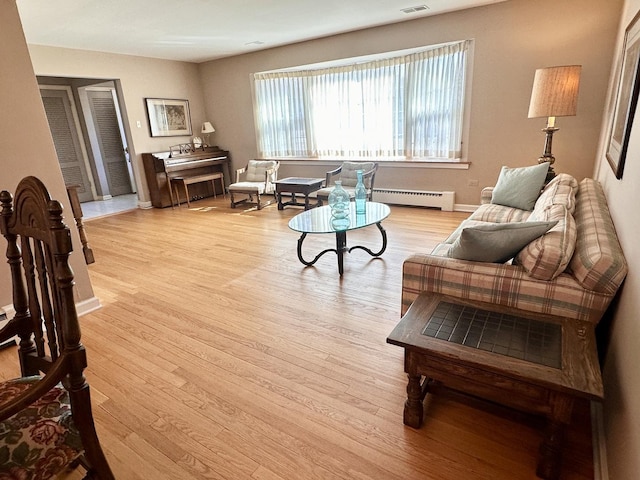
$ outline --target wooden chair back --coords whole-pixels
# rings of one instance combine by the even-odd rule
[[[70,232],[62,220],[62,207],[59,202],[50,199],[44,185],[33,176],[20,182],[13,204],[11,195],[5,191],[0,196],[2,207],[0,222],[1,230],[7,241],[7,258],[11,273],[13,292],[13,304],[16,314],[6,329],[19,336],[20,342],[19,352],[22,375],[29,376],[49,372],[55,364],[59,372],[53,372],[59,382],[65,377],[59,370],[85,367],[84,349],[80,344],[80,331],[73,300],[73,274],[68,264],[68,258],[72,249]],[[77,367],[67,364],[71,356],[80,361]]]
[[[85,348],[81,343],[81,336],[73,294],[74,276],[68,262],[72,247],[70,231],[63,221],[61,203],[51,198],[44,184],[35,177],[26,177],[19,183],[14,197],[7,191],[0,192],[0,231],[7,241],[6,254],[11,274],[15,315],[0,331],[0,341],[16,336],[20,339],[18,353],[22,377],[44,374],[40,380],[18,396],[0,405],[0,420],[4,420],[14,415],[45,395],[60,382],[69,393],[73,419],[81,437],[89,471],[97,473],[99,479],[109,479],[113,477],[98,441],[92,415],[89,390],[83,372],[87,365]]]
[[[363,170],[363,180],[367,193],[367,200],[372,201],[376,173],[378,168],[378,162],[345,162],[334,170],[326,172],[325,184],[323,188],[319,190],[316,194],[320,204],[328,201],[328,197],[334,187],[336,180],[341,180],[343,185],[350,194],[353,199],[353,188],[356,184],[356,170]]]

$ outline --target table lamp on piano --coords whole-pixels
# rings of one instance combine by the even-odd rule
[[[215,129],[210,122],[204,122],[202,125],[201,131],[204,135],[205,139],[205,144],[202,146],[209,146],[209,138],[210,134],[215,132]]]

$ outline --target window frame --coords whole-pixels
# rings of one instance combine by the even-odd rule
[[[357,57],[352,57],[331,61],[254,73],[250,75],[254,113],[254,122],[257,146],[259,151],[261,146],[255,75],[272,73],[291,72],[302,72],[308,70],[314,70],[353,65],[374,60],[393,58],[436,49],[449,45],[466,43],[463,99],[460,140],[460,154],[458,158],[426,157],[388,156],[367,155],[363,156],[327,155],[308,156],[304,155],[263,155],[262,157],[294,162],[327,161],[338,160],[342,161],[353,160],[369,160],[373,159],[391,164],[429,164],[433,167],[437,164],[444,166],[448,164],[463,164],[468,163],[468,145],[470,125],[470,111],[472,91],[472,79],[475,39],[462,40],[370,55]]]

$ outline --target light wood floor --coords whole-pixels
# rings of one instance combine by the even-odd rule
[[[406,391],[402,349],[384,342],[399,319],[402,260],[412,252],[427,251],[447,236],[467,214],[395,206],[383,224],[389,236],[389,248],[379,260],[357,250],[346,256],[344,277],[338,277],[335,255],[327,254],[313,267],[305,269],[296,256],[297,233],[289,230],[286,222],[301,210],[291,207],[279,212],[274,205],[260,211],[229,208],[227,199],[194,201],[191,208],[139,210],[86,222],[87,233],[97,261],[89,267],[94,289],[104,307],[80,319],[90,367],[85,372],[91,386],[99,435],[117,478],[124,480],[252,479],[257,480],[324,479],[510,479],[533,479],[542,427],[540,420],[444,391],[428,399],[425,426],[418,431],[402,425],[402,411]],[[563,479],[593,479],[588,405],[580,405],[565,450]],[[349,244],[361,243],[377,250],[381,239],[377,229],[369,228],[348,233]],[[307,255],[335,245],[333,235],[307,236]],[[15,351],[0,352],[3,377],[9,373]]]

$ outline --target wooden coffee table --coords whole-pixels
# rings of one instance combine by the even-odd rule
[[[423,420],[423,401],[434,381],[447,387],[527,412],[547,417],[548,428],[540,449],[541,455],[536,472],[539,477],[546,479],[557,479],[560,473],[561,452],[564,426],[570,423],[574,400],[579,397],[600,401],[603,397],[603,389],[595,342],[594,325],[587,322],[547,315],[530,314],[508,308],[433,294],[421,293],[386,340],[405,349],[405,371],[408,375],[407,398],[404,409],[404,424],[419,429]]]
[[[285,206],[304,206],[305,211],[311,208],[309,201],[309,194],[321,189],[324,178],[311,178],[289,177],[275,182],[276,188],[276,193],[278,204],[278,210],[283,210]],[[291,200],[287,202],[282,201],[282,193],[291,193]],[[300,194],[304,195],[304,203],[297,202],[296,194]]]

